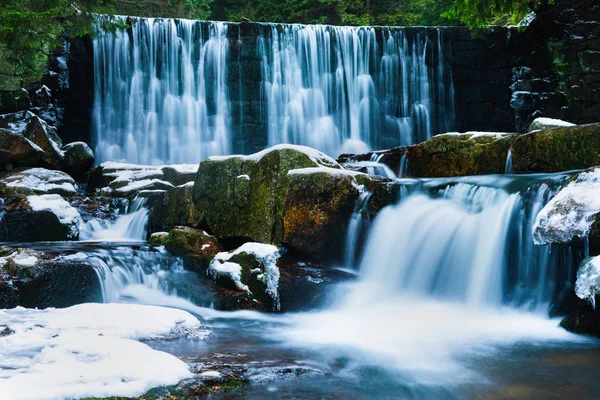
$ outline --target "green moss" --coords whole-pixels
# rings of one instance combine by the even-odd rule
[[[445,177],[504,173],[506,158],[512,142],[517,134],[507,134],[500,138],[493,136],[481,136],[474,138],[466,134],[460,135],[444,135],[436,136],[418,145],[410,146],[407,150],[407,156],[409,164],[409,176],[414,177]]]
[[[558,172],[576,169],[584,169],[600,164],[600,124],[592,124],[571,127],[551,129],[519,136],[513,143],[512,147],[513,165],[515,173]]]

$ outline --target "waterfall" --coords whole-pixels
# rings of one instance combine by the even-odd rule
[[[429,296],[476,305],[498,306],[508,304],[532,310],[547,310],[549,304],[569,282],[570,266],[575,262],[571,250],[533,245],[532,226],[537,214],[552,196],[558,184],[569,178],[565,175],[559,174],[554,176],[523,178],[485,177],[482,184],[477,178],[441,179],[428,180],[404,192],[403,198],[398,204],[383,209],[373,223],[360,266],[364,284],[363,299],[398,293]],[[527,179],[533,180],[516,190]]]
[[[452,126],[454,97],[451,71],[444,58],[445,50],[441,30],[437,30],[437,54],[435,58],[436,67],[432,68],[426,63],[431,42],[424,33],[416,33],[410,40],[404,29],[383,29],[381,50],[375,27],[347,27],[288,25],[266,25],[259,39],[258,49],[261,59],[262,86],[261,91],[265,103],[269,145],[281,143],[294,143],[314,147],[333,155],[350,152],[359,153],[374,147],[408,145],[428,139],[432,134],[444,132]],[[442,115],[439,128],[433,129],[432,113],[433,96],[439,108],[435,113]]]
[[[118,22],[131,25],[128,29],[108,27],[109,17],[97,16],[93,41],[95,88],[93,114],[93,130],[97,161],[121,160],[141,164],[196,163],[209,156],[254,151],[280,143],[290,143],[311,146],[334,156],[342,152],[362,152],[372,149],[412,144],[451,129],[454,117],[454,96],[452,71],[447,59],[449,46],[440,29],[363,27],[344,27],[317,25],[254,24],[254,32],[232,23],[167,19],[116,17]]]
[[[196,163],[211,155],[229,154],[231,150],[230,126],[231,122],[227,82],[227,57],[229,52],[228,25],[220,22],[197,22],[185,20],[116,17],[118,21],[131,23],[131,31],[120,29],[106,30],[107,17],[97,17],[94,41],[94,71],[95,87],[93,117],[97,161],[118,160],[141,164]]]

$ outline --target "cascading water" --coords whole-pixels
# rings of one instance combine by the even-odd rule
[[[211,155],[258,151],[263,147],[283,143],[308,145],[335,156],[342,152],[356,152],[416,143],[452,128],[454,117],[454,94],[451,69],[447,59],[449,43],[445,43],[441,30],[265,24],[257,25],[259,37],[243,37],[240,25],[221,22],[116,17],[117,22],[131,24],[129,29],[108,27],[110,18],[97,16],[94,43],[94,93],[93,126],[97,161],[123,160],[141,164],[196,163]]]
[[[131,32],[121,29],[111,30],[104,27],[110,21],[105,17],[97,17],[94,42],[94,62],[95,96],[93,113],[97,161],[122,160],[138,164],[195,163],[211,155],[229,154],[231,150],[230,126],[231,122],[227,82],[227,57],[229,53],[228,25],[220,22],[198,22],[186,20],[132,18],[116,17],[118,21],[131,23]]]
[[[149,210],[146,206],[147,199],[138,197],[134,199],[130,207],[124,215],[119,216],[113,221],[100,220],[94,218],[86,222],[83,226],[80,232],[80,240],[109,241],[142,241],[146,240],[147,232],[147,227]]]
[[[427,37],[419,33],[409,39],[403,29],[383,30],[383,44],[379,50],[376,28],[288,25],[266,25],[259,39],[258,49],[261,59],[262,85],[269,144],[288,143],[307,145],[335,155],[341,152],[361,153],[372,147],[406,145],[425,140],[435,133],[443,132],[452,127],[454,95],[451,71],[446,65],[441,30],[436,31],[438,36],[435,74],[427,62],[428,51],[432,45]],[[445,115],[438,126],[432,127],[432,98],[436,98],[440,114]]]

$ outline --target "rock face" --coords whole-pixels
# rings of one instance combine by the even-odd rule
[[[3,214],[0,220],[0,241],[11,241],[20,242],[78,240],[81,218],[76,209],[58,195],[27,196],[12,196],[4,198],[0,206],[0,210]]]
[[[408,147],[406,155],[408,160],[408,177],[449,177],[471,175],[496,174],[504,173],[507,156],[511,143],[517,135],[509,133],[490,133],[469,132],[461,134],[452,133],[436,136],[420,144]]]
[[[556,172],[588,168],[593,166],[600,165],[600,124],[586,125],[551,129],[522,135],[515,139],[512,145],[513,168],[515,173]]]
[[[569,244],[575,239],[590,239],[590,244],[595,245],[600,236],[596,236],[596,231],[600,217],[600,168],[594,168],[577,175],[551,199],[539,213],[533,227],[533,233],[534,241],[538,244]]]
[[[86,172],[90,169],[94,162],[95,158],[93,152],[85,142],[75,142],[65,145],[62,149],[64,156],[64,165],[63,169],[72,176],[80,180],[85,176]]]
[[[243,237],[265,243],[276,243],[281,239],[283,230],[283,219],[282,213],[288,181],[288,171],[293,169],[325,166],[333,168],[341,168],[334,160],[320,152],[303,146],[280,145],[250,156],[212,157],[201,163],[194,183],[193,200],[201,217],[214,234],[219,237]]]
[[[72,196],[76,194],[73,178],[64,172],[53,170],[49,170],[42,168],[22,168],[6,173],[0,173],[0,194],[4,195],[21,194],[25,195],[40,194],[58,194],[64,196]]]

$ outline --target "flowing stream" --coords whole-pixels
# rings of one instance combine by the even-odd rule
[[[514,398],[572,398],[574,392],[590,399],[600,395],[594,364],[598,341],[570,334],[558,326],[559,320],[547,318],[549,307],[571,291],[572,272],[583,255],[578,251],[532,245],[531,226],[538,212],[570,174],[520,176],[506,175],[442,179],[402,180],[398,203],[382,210],[374,220],[364,219],[361,212],[371,197],[365,191],[355,209],[347,242],[352,248],[345,262],[358,270],[359,278],[357,282],[338,285],[335,303],[323,309],[299,313],[268,315],[250,311],[222,312],[210,309],[211,300],[198,276],[183,269],[180,260],[161,249],[149,247],[143,242],[120,243],[139,238],[139,230],[130,226],[145,226],[144,206],[140,204],[104,227],[105,234],[92,230],[101,241],[110,232],[117,243],[81,243],[92,247],[69,256],[86,258],[96,266],[105,302],[132,302],[185,309],[200,317],[213,333],[202,342],[181,341],[152,344],[158,348],[200,362],[243,367],[252,384],[238,393],[247,398],[278,396],[332,397],[357,398],[455,399],[472,398],[503,398],[514,391]],[[569,380],[562,390],[557,378]]]

